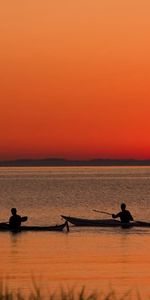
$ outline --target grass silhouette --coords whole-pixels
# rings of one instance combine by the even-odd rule
[[[119,294],[118,296],[116,291],[112,289],[107,293],[103,294],[105,293],[97,291],[96,292],[88,293],[87,292],[85,287],[82,287],[78,292],[73,289],[68,289],[66,292],[66,289],[62,288],[61,287],[58,293],[49,293],[48,295],[44,296],[42,295],[42,291],[40,287],[37,286],[35,282],[33,282],[33,291],[29,292],[27,296],[23,294],[19,288],[17,292],[11,291],[10,291],[8,287],[4,287],[1,283],[0,286],[0,300],[142,300],[142,299],[137,289],[136,293],[133,297],[132,290],[129,290],[121,296]],[[148,296],[147,300],[150,299]],[[144,300],[146,300],[145,297]]]

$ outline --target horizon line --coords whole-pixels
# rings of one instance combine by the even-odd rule
[[[59,166],[150,166],[150,159],[144,159],[124,158],[102,158],[82,159],[75,159],[57,158],[53,157],[53,158],[48,157],[46,158],[20,158],[4,160],[0,160],[0,167],[9,167],[30,166]]]

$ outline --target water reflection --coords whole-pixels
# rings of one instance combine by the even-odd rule
[[[21,237],[21,233],[17,233],[14,232],[10,233],[10,238],[11,252],[12,256],[14,255],[18,255],[19,250],[19,246],[21,241],[20,242]]]
[[[37,285],[41,283],[40,278],[42,278],[42,282],[46,289],[49,285],[52,291],[61,285],[72,287],[74,285],[81,286],[85,285],[89,291],[102,287],[108,289],[109,282],[113,286],[121,291],[137,286],[142,289],[142,293],[149,287],[148,282],[150,278],[150,260],[149,255],[150,247],[148,234],[141,235],[130,233],[130,230],[117,230],[116,234],[111,230],[107,229],[102,231],[91,229],[86,229],[82,230],[73,228],[68,235],[61,233],[26,233],[8,234],[6,233],[1,235],[1,243],[0,254],[3,259],[1,260],[0,271],[1,277],[9,278],[9,286],[15,290],[20,287],[27,292],[32,286],[32,275],[36,278]]]

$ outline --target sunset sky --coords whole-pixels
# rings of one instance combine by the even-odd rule
[[[60,157],[71,159],[108,158],[135,158],[143,159],[150,158],[150,0],[145,0],[0,0],[0,159]]]

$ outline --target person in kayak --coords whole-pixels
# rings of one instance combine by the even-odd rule
[[[21,217],[21,216],[17,214],[17,210],[16,208],[12,208],[11,211],[12,215],[9,220],[9,224],[12,229],[19,229],[21,225],[21,223],[27,221],[27,217]]]
[[[124,223],[129,223],[129,222],[134,220],[130,212],[131,211],[126,210],[126,205],[127,204],[123,203],[121,205],[121,210],[120,212],[116,214],[112,214],[112,218],[114,218],[114,219],[119,217],[121,222]]]

